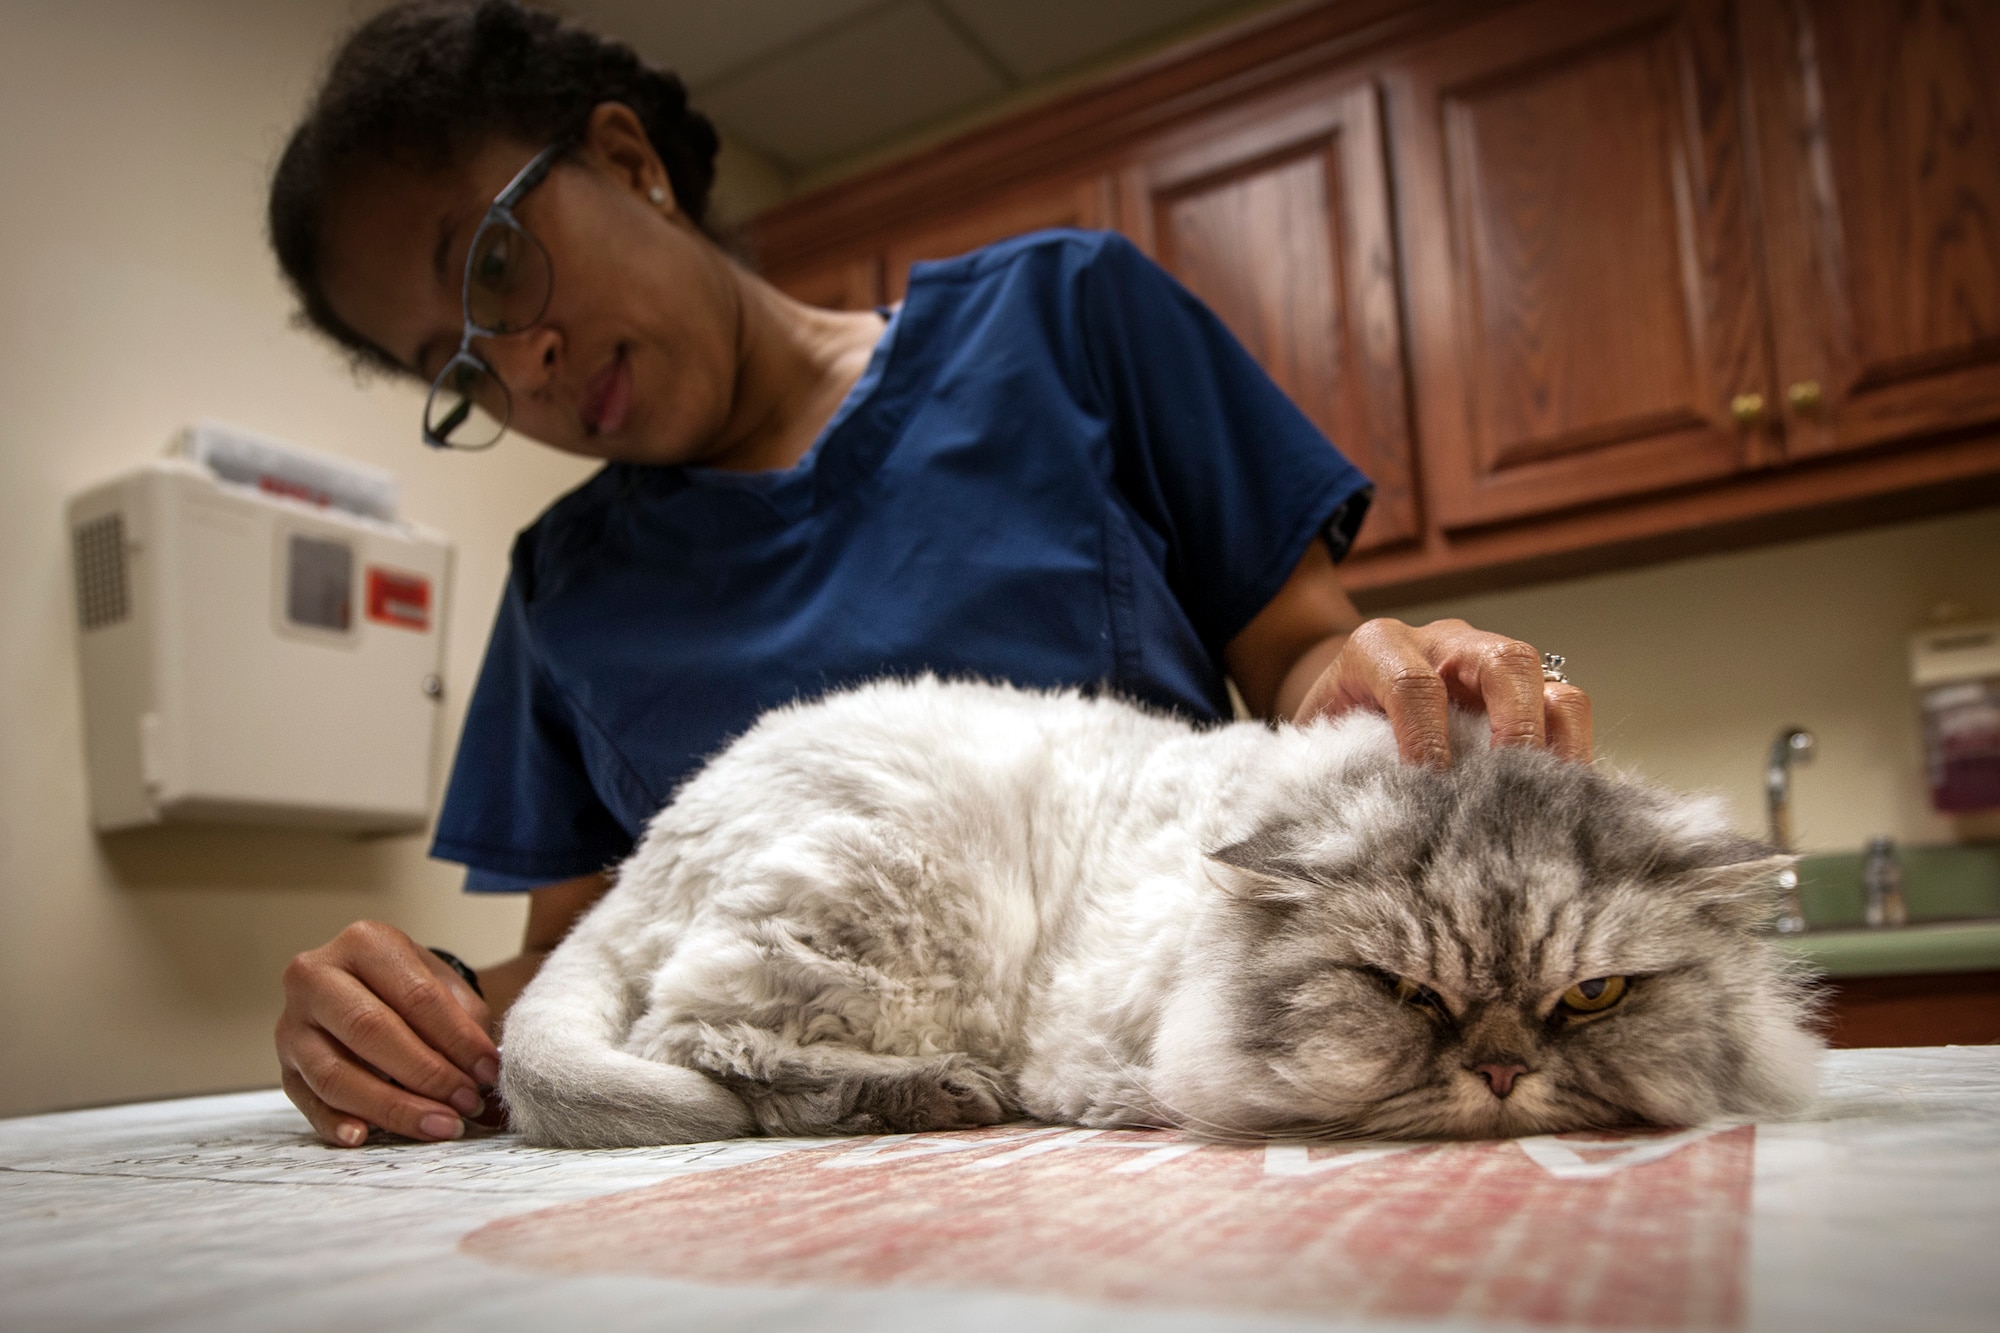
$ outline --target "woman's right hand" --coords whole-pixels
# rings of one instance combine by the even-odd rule
[[[415,1139],[448,1141],[464,1134],[464,1119],[482,1116],[499,1071],[499,1051],[491,1035],[492,1018],[486,1003],[445,963],[395,927],[367,921],[352,924],[326,945],[295,956],[284,971],[285,1008],[275,1031],[284,1091],[324,1140],[343,1147],[362,1144],[371,1126]]]

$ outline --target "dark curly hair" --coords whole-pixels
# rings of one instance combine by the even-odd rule
[[[341,171],[372,160],[436,170],[460,160],[497,134],[537,145],[580,135],[596,105],[620,102],[635,112],[667,170],[678,207],[698,226],[703,226],[719,140],[709,119],[688,107],[684,85],[675,75],[647,65],[632,48],[512,0],[416,0],[391,7],[355,28],[338,50],[306,115],[293,133],[273,174],[268,207],[268,233],[284,275],[300,302],[300,319],[350,351],[358,365],[408,373],[392,356],[340,319],[326,298],[319,275],[327,194]]]

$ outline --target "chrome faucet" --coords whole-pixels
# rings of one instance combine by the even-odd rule
[[[1796,763],[1810,762],[1816,744],[1811,732],[1793,726],[1781,732],[1772,745],[1766,769],[1766,791],[1770,843],[1781,852],[1796,852],[1791,819],[1791,768]],[[1785,934],[1804,932],[1805,923],[1795,867],[1788,867],[1779,873],[1779,884],[1784,893],[1779,915],[1774,925],[1777,932]]]

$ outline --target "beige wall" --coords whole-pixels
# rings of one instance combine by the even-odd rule
[[[294,331],[258,231],[264,176],[347,4],[243,0],[62,4],[13,0],[0,8],[0,511],[0,1063],[0,1113],[273,1081],[269,1036],[283,960],[366,914],[481,959],[508,953],[520,927],[519,902],[463,899],[455,869],[427,862],[420,838],[355,843],[316,835],[180,829],[96,839],[88,830],[61,504],[67,494],[148,456],[181,424],[208,415],[394,468],[405,480],[407,513],[454,536],[461,558],[449,639],[453,734],[500,586],[509,535],[586,467],[516,441],[480,458],[428,456],[414,441],[417,397],[401,385],[356,386],[333,356]],[[1776,726],[1796,721],[1820,731],[1824,754],[1799,780],[1800,831],[1812,846],[1849,846],[1871,831],[1932,840],[1950,832],[1922,809],[1901,640],[1940,599],[2000,616],[2000,514],[1992,512],[1417,609],[1418,616],[1455,613],[1565,651],[1597,700],[1604,753],[1680,784],[1722,788],[1755,826],[1759,754]]]
[[[174,830],[95,838],[87,826],[66,547],[60,516],[64,497],[157,451],[177,426],[207,415],[395,469],[405,481],[405,513],[452,535],[460,556],[449,631],[450,737],[455,731],[502,581],[509,536],[588,467],[515,440],[482,457],[430,457],[415,438],[419,399],[403,385],[357,386],[339,359],[287,325],[289,309],[260,234],[266,174],[334,36],[352,16],[341,0],[126,0],[71,4],[8,0],[0,12],[0,678],[0,1113],[148,1094],[270,1083],[276,1070],[268,1041],[283,961],[361,915],[389,920],[478,960],[507,954],[520,935],[521,902],[462,898],[456,869],[428,861],[418,837],[362,843],[299,834]]]
[[[1387,612],[1417,622],[1451,615],[1568,655],[1570,676],[1592,694],[1600,756],[1679,787],[1722,792],[1747,832],[1764,830],[1763,761],[1778,729],[1801,724],[1817,734],[1818,753],[1794,778],[1795,827],[1800,846],[1810,850],[1856,849],[1871,834],[1889,834],[1909,843],[1953,841],[1960,831],[1928,809],[1914,693],[1908,678],[1907,640],[1943,605],[1956,618],[2000,618],[2000,509],[1985,511],[1509,592],[1406,607]]]

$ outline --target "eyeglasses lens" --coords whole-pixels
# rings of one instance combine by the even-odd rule
[[[437,380],[426,403],[424,423],[427,440],[437,445],[461,449],[482,449],[494,444],[502,434],[510,414],[510,397],[505,387],[491,372],[468,358],[456,359]]]
[[[503,335],[521,331],[537,323],[546,311],[551,289],[551,264],[545,249],[530,234],[500,217],[490,218],[475,237],[467,271],[466,304],[471,321],[481,332]]]

